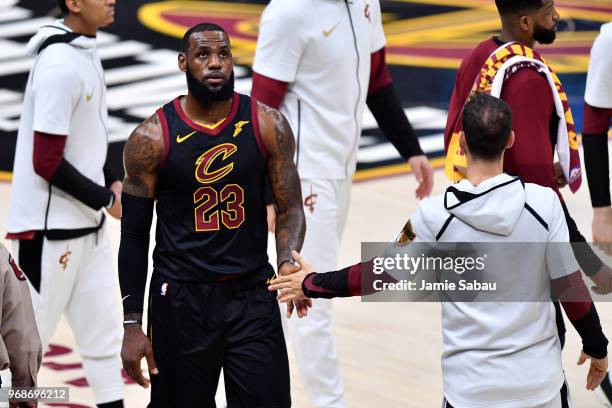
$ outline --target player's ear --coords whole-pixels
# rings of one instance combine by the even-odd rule
[[[519,17],[518,24],[519,27],[523,32],[531,34],[533,31],[532,27],[533,29],[534,22],[532,17],[528,15],[522,15]]]
[[[188,68],[187,67],[187,58],[185,53],[181,52],[178,55],[178,64],[179,68],[182,72],[186,72]]]
[[[506,145],[506,149],[507,149],[511,148],[514,144],[515,140],[515,134],[512,130],[510,136]]]
[[[74,13],[77,14],[81,12],[81,4],[80,0],[67,0],[65,3],[70,13]]]

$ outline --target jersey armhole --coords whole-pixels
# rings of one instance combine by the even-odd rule
[[[168,156],[170,148],[170,140],[168,124],[166,116],[162,107],[157,110],[157,114],[162,128],[163,140],[164,147],[163,150],[159,165],[160,172],[164,166]]]
[[[257,100],[253,98],[251,100],[251,114],[253,126],[254,135],[258,146],[265,160],[268,158],[268,153],[262,138],[260,131],[257,104]]]

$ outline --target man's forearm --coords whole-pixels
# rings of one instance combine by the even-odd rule
[[[608,139],[607,132],[598,134],[584,134],[582,139],[585,159],[585,166],[591,201],[593,207],[609,207],[611,203],[608,150]]]
[[[60,189],[69,194],[87,206],[95,210],[99,210],[105,207],[112,205],[114,197],[114,193],[109,189],[94,182],[82,174],[66,160],[62,159],[57,169],[53,175],[49,180],[50,184]]]
[[[373,268],[373,260],[360,263],[336,271],[324,273],[312,273],[307,275],[302,285],[303,293],[310,298],[331,298],[338,297],[363,296],[372,294],[376,292],[374,281],[379,280],[389,283],[398,281],[385,272],[378,274],[374,273]]]
[[[277,256],[277,265],[292,259],[291,252],[294,250],[299,252],[302,247],[304,239],[306,227],[303,211],[299,208],[292,207],[287,210],[277,214],[275,232]]]
[[[424,154],[419,144],[418,138],[403,109],[400,98],[394,88],[393,83],[389,83],[388,85],[374,93],[369,94],[366,101],[368,107],[371,111],[384,135],[394,146],[400,154],[406,160],[413,156]]]
[[[135,319],[141,321],[144,302],[144,296],[148,267],[149,232],[151,227],[153,212],[153,199],[133,196],[124,192],[122,195],[123,215],[121,219],[121,241],[119,251],[118,265],[120,286],[123,302],[124,316],[125,320]]]

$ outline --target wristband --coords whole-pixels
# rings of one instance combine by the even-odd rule
[[[129,324],[142,324],[142,320],[136,319],[132,319],[134,320],[124,320],[123,323],[124,325]]]

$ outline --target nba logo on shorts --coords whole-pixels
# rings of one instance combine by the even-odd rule
[[[161,294],[162,296],[166,296],[167,291],[168,283],[163,283],[161,286]]]

